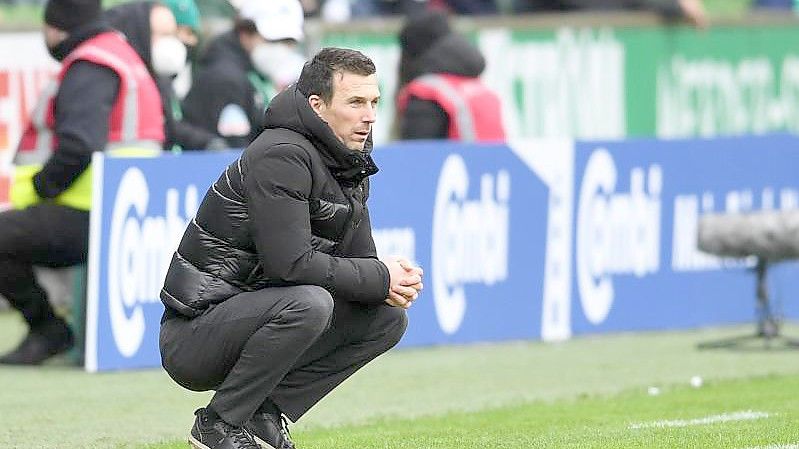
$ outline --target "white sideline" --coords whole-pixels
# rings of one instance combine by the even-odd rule
[[[748,448],[746,449],[799,449],[799,444],[774,444],[772,445],[764,446],[760,446]]]
[[[774,415],[766,412],[748,410],[730,413],[726,413],[688,420],[664,420],[642,423],[633,423],[629,425],[629,429],[667,428],[674,427],[682,427],[702,425],[706,425],[725,422],[753,420],[767,418]]]

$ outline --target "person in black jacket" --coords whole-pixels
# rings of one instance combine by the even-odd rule
[[[373,61],[355,50],[325,48],[305,66],[298,82],[273,98],[265,115],[265,130],[210,188],[173,257],[160,297],[166,308],[161,328],[160,345],[163,367],[178,384],[195,391],[216,390],[208,407],[198,409],[189,440],[198,448],[256,448],[253,438],[278,449],[294,448],[285,429],[284,415],[293,422],[349,376],[398,342],[407,327],[405,309],[411,306],[421,288],[422,270],[402,258],[377,259],[367,206],[370,176],[378,171],[370,155],[372,126],[375,120],[379,91]]]
[[[14,350],[0,357],[0,364],[34,365],[71,348],[75,339],[66,322],[55,313],[44,290],[34,275],[33,266],[64,267],[85,263],[88,258],[90,199],[79,187],[85,184],[93,153],[117,145],[121,147],[144,146],[155,149],[163,143],[163,120],[154,83],[145,73],[144,64],[124,38],[100,19],[100,0],[49,0],[44,9],[44,37],[48,51],[62,66],[50,87],[43,89],[27,129],[20,140],[14,160],[18,170],[44,165],[32,178],[19,183],[16,178],[10,194],[17,208],[0,212],[0,292],[23,316],[29,328],[27,336]],[[126,100],[133,100],[135,108],[123,108]],[[72,200],[67,202],[64,197],[71,192]]]
[[[275,94],[297,79],[306,59],[298,51],[298,43],[304,39],[304,20],[302,7],[299,0],[245,0],[241,5],[233,30],[222,34],[210,42],[198,65],[197,75],[183,102],[184,120],[221,138],[231,147],[244,148],[261,132],[263,115],[266,106]]]

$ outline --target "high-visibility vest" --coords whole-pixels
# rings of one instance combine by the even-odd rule
[[[104,150],[114,155],[127,155],[144,156],[160,154],[164,139],[164,120],[160,96],[156,85],[142,60],[119,32],[104,32],[82,43],[66,57],[57,77],[42,92],[33,111],[31,119],[22,137],[14,159],[14,172],[10,194],[11,204],[17,209],[41,201],[33,186],[33,177],[58,146],[55,134],[55,101],[59,86],[72,64],[79,61],[87,61],[112,69],[118,76],[120,81],[119,92],[109,117],[108,145]],[[88,167],[64,192],[53,200],[57,203],[88,211],[91,206],[91,167]]]
[[[477,141],[505,141],[505,132],[502,122],[501,103],[497,95],[488,88],[479,78],[445,74],[426,74],[411,81],[401,90],[398,96],[398,106],[400,113],[404,113],[411,96],[424,100],[436,102],[445,111],[449,119],[448,137],[452,139],[470,142]]]

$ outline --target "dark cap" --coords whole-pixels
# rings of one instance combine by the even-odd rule
[[[48,0],[44,10],[44,22],[49,25],[62,30],[69,32],[83,25],[96,21],[100,17],[101,9],[100,0]]]
[[[399,34],[400,45],[403,53],[409,57],[416,57],[423,53],[439,40],[452,32],[445,13],[437,10],[428,10],[414,16],[409,17]]]

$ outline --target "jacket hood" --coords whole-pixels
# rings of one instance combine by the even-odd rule
[[[371,157],[372,143],[372,137],[371,132],[366,141],[364,151],[355,151],[346,147],[342,141],[338,139],[325,121],[321,119],[311,107],[305,95],[293,84],[273,98],[265,113],[264,122],[264,129],[282,128],[291,130],[305,136],[316,148],[336,179],[358,183],[364,178],[373,174],[377,173],[378,169]]]
[[[150,17],[150,13],[156,2],[146,1],[143,2],[133,2],[124,4],[108,9],[104,14],[105,21],[113,28],[121,32],[143,61],[152,74],[151,38]]]
[[[249,71],[254,70],[249,55],[241,45],[235,30],[231,30],[220,35],[211,41],[199,61],[201,66],[208,66],[219,63],[227,64],[231,64],[245,71]]]
[[[452,33],[437,41],[429,50],[421,55],[418,60],[419,75],[426,73],[445,73],[469,77],[479,77],[485,68],[485,59],[478,49],[465,38],[458,34]]]

